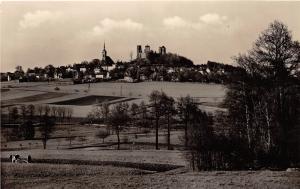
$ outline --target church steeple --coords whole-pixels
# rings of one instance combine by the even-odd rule
[[[107,52],[105,48],[105,41],[104,44],[102,52],[102,60],[106,61],[104,60],[106,60]]]

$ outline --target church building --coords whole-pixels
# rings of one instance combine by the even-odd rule
[[[107,52],[105,46],[105,42],[104,45],[102,52],[101,66],[105,69],[103,70],[109,71],[115,68],[115,64],[113,60],[107,55]]]

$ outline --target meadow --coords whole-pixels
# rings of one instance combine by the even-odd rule
[[[124,189],[133,188],[223,188],[227,189],[232,188],[250,188],[261,189],[267,188],[278,189],[299,188],[300,184],[299,177],[299,172],[259,171],[233,171],[229,172],[221,171],[201,172],[197,173],[188,171],[184,168],[163,172],[156,172],[154,173],[138,169],[126,168],[122,167],[104,166],[74,165],[35,164],[13,164],[3,163],[1,169],[2,173],[1,188],[120,188]]]

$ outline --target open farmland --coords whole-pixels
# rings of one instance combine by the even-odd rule
[[[9,100],[1,101],[1,106],[14,105],[14,104],[19,105],[17,104],[31,103],[37,101],[41,101],[56,98],[61,97],[67,95],[67,93],[60,93],[50,92],[46,92],[41,94],[36,94],[29,96],[18,98],[11,99]]]
[[[105,101],[110,101],[122,98],[123,97],[106,96],[97,96],[93,95],[91,96],[87,96],[79,98],[63,101],[58,102],[54,102],[53,104],[60,105],[77,105],[79,106],[92,105],[101,103]]]
[[[97,83],[74,85],[67,81],[62,82],[38,83],[25,83],[3,82],[1,88],[6,91],[1,94],[1,103],[2,107],[24,104],[48,104],[51,106],[64,106],[74,108],[74,117],[86,117],[89,111],[91,111],[95,105],[100,104],[106,99],[111,104],[120,102],[139,103],[142,101],[148,102],[150,93],[154,90],[163,91],[168,95],[176,99],[177,98],[189,95],[195,99],[199,104],[201,109],[211,112],[218,110],[222,110],[222,108],[218,107],[224,98],[226,89],[223,85],[213,84],[191,83],[157,82],[127,83],[109,82]],[[56,87],[60,90],[55,90]],[[75,108],[79,106],[81,108]]]

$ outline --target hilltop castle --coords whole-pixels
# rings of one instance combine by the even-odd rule
[[[151,50],[149,45],[146,45],[144,49],[144,53],[142,50],[142,46],[141,45],[137,45],[137,59],[146,59],[148,57],[149,53],[154,52]],[[165,55],[166,53],[166,47],[164,46],[160,46],[158,50],[159,54],[161,55]]]

